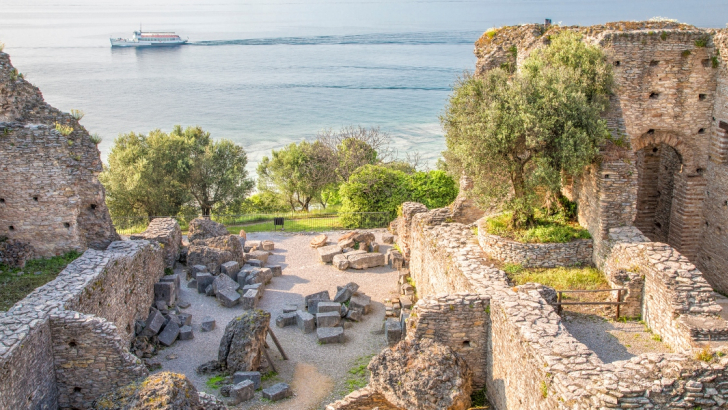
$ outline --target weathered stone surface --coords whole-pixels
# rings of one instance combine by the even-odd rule
[[[165,322],[164,316],[156,309],[152,309],[146,321],[142,336],[152,336],[157,335]]]
[[[385,266],[385,255],[380,253],[367,253],[365,254],[348,255],[349,267],[355,269],[364,269],[381,266]]]
[[[311,300],[317,300],[330,301],[331,299],[328,290],[324,291],[323,291],[308,295],[304,297],[304,306],[308,307]]]
[[[216,325],[216,322],[214,318],[209,316],[207,316],[202,319],[201,324],[201,332],[208,332],[214,330]]]
[[[229,261],[221,265],[221,273],[229,276],[232,280],[236,281],[238,273],[240,270],[240,264],[236,261]]]
[[[298,306],[296,305],[290,304],[286,304],[288,305],[284,305],[283,310],[282,308],[283,313],[286,313],[295,312],[298,310]]]
[[[214,281],[215,277],[209,273],[205,272],[201,272],[197,274],[197,287],[198,293],[205,293],[207,287],[211,285]]]
[[[264,346],[271,314],[258,310],[248,310],[235,318],[227,325],[219,346],[218,359],[222,366],[232,373],[239,371],[250,371],[257,370],[260,366],[261,350]]]
[[[288,385],[284,383],[278,383],[268,388],[262,390],[262,394],[263,398],[273,401],[276,401],[284,399],[293,395],[292,391]]]
[[[371,310],[371,297],[363,294],[356,294],[351,297],[349,307],[351,309],[356,309],[360,310],[364,314],[368,314]]]
[[[158,338],[160,343],[166,346],[171,346],[177,339],[180,333],[180,328],[179,324],[175,321],[170,320],[159,335]]]
[[[304,311],[298,310],[296,313],[296,323],[298,328],[305,334],[313,332],[315,328],[315,319],[314,315]]]
[[[277,277],[282,276],[282,267],[279,265],[270,265],[267,267],[271,270],[273,277]]]
[[[261,377],[261,373],[257,371],[250,371],[248,372],[235,372],[233,376],[233,383],[236,384],[247,380],[252,381],[254,385],[254,389],[256,390],[260,387],[262,378]]]
[[[346,319],[357,322],[361,321],[363,314],[362,316],[362,311],[358,309],[349,309],[346,316]]]
[[[28,242],[12,239],[6,239],[0,242],[0,262],[13,268],[24,268],[27,262],[35,257],[35,251],[31,244]]]
[[[317,313],[335,312],[339,312],[340,311],[341,303],[320,301],[317,306]]]
[[[337,269],[342,270],[346,270],[349,266],[349,262],[347,256],[347,254],[337,254],[333,256],[332,261],[332,265]]]
[[[177,289],[174,282],[159,282],[154,285],[154,297],[155,301],[162,301],[169,305],[173,305],[176,299]]]
[[[251,266],[259,268],[263,267],[263,262],[257,259],[246,259],[246,264],[247,264]]]
[[[387,262],[392,269],[399,269],[404,268],[405,263],[404,258],[400,252],[394,249],[389,249],[386,256]]]
[[[353,293],[353,292],[350,288],[346,287],[344,287],[338,291],[333,300],[334,302],[343,303],[347,302],[351,297]]]
[[[187,287],[193,289],[197,289],[198,287],[197,281],[194,279],[193,279],[188,282]]]
[[[310,242],[310,246],[313,248],[319,248],[325,246],[328,240],[328,239],[327,235],[323,234],[314,237]]]
[[[296,325],[296,313],[294,312],[290,312],[288,313],[283,313],[277,316],[276,321],[276,326],[281,328],[284,327],[289,326]]]
[[[248,310],[255,309],[260,296],[260,289],[248,289],[244,294],[241,300],[241,306],[244,310]]]
[[[230,396],[234,399],[232,400],[233,406],[249,400],[253,398],[255,392],[254,383],[249,380],[245,380],[241,382],[232,386],[230,390]]]
[[[224,307],[229,308],[233,307],[237,305],[241,302],[241,297],[240,293],[233,289],[229,287],[218,289],[216,294],[216,298],[220,303]]]
[[[340,315],[338,311],[331,311],[333,312],[319,313],[316,314],[316,324],[317,328],[331,327],[335,327],[339,325],[341,319]]]
[[[382,236],[382,243],[387,244],[393,244],[394,242],[394,235],[387,233],[383,233]]]
[[[196,278],[197,273],[208,272],[208,270],[207,266],[203,265],[193,265],[190,271],[193,278]]]
[[[380,392],[392,404],[405,409],[440,409],[463,410],[469,408],[471,402],[470,397],[472,390],[471,376],[465,361],[449,348],[427,339],[417,341],[402,341],[391,349],[385,349],[378,355],[373,358],[367,368],[371,371],[370,386]]]
[[[228,290],[237,291],[241,286],[227,275],[219,275],[214,278],[212,284],[213,288],[213,292],[216,294],[223,290]]]
[[[190,221],[188,239],[190,243],[197,240],[202,240],[219,236],[230,235],[224,225],[213,221],[207,218],[197,218]]]
[[[261,241],[261,249],[264,251],[273,251],[275,247],[274,242],[269,240],[265,240]]]
[[[151,375],[145,379],[120,388],[97,399],[93,408],[99,410],[203,410],[197,391],[192,383],[183,375],[170,372],[162,372]]]
[[[189,325],[185,325],[180,328],[179,336],[179,340],[190,340],[194,339],[194,335],[192,327]]]
[[[246,259],[252,259],[259,260],[263,265],[266,264],[269,256],[270,255],[268,251],[256,250],[254,251],[249,252],[251,253],[246,254]]]
[[[408,296],[400,296],[399,300],[400,300],[401,307],[404,309],[411,309],[413,305],[412,301],[411,300]]]
[[[139,234],[130,235],[130,240],[136,240],[143,239],[156,241],[162,245],[165,256],[165,263],[168,268],[173,268],[180,255],[180,249],[182,245],[182,236],[180,227],[175,218],[154,218],[150,223],[145,231]]]
[[[211,274],[216,275],[220,273],[220,265],[226,262],[236,259],[232,253],[228,251],[202,245],[193,244],[188,247],[188,264],[197,265],[204,265]]]
[[[401,341],[402,337],[402,330],[400,321],[398,319],[390,318],[385,321],[385,338],[387,341],[388,346],[392,347]]]
[[[339,343],[344,343],[344,328],[339,326],[337,327],[321,327],[317,328],[317,336],[318,342],[322,344]]]
[[[317,248],[318,255],[321,262],[328,263],[332,262],[334,256],[342,253],[341,248],[337,245],[331,245],[329,246],[325,246]]]

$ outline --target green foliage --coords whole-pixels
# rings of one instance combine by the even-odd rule
[[[411,191],[410,201],[421,202],[430,209],[439,208],[449,205],[454,200],[458,193],[458,187],[455,181],[443,171],[435,170],[427,172],[417,172],[409,176],[409,183]]]
[[[174,274],[174,272],[171,268],[167,267],[164,270],[164,274],[168,276]]]
[[[367,366],[373,355],[367,355],[359,358],[355,360],[352,366],[348,371],[348,375],[345,381],[346,389],[346,394],[362,388],[367,385],[369,373]]]
[[[4,264],[0,263],[0,311],[7,311],[12,305],[21,300],[38,287],[43,285],[56,278],[58,274],[71,262],[82,254],[74,250],[63,255],[49,258],[29,260],[24,268],[12,268]]]
[[[286,212],[290,210],[289,205],[271,191],[263,191],[252,195],[238,202],[235,206],[230,209],[233,213],[238,214],[274,213]]]
[[[712,68],[718,68],[719,64],[719,60],[717,56],[712,56],[711,58],[711,62]]]
[[[501,269],[509,275],[516,275],[524,271],[524,267],[520,264],[514,263],[505,263]]]
[[[267,382],[267,381],[275,379],[278,375],[278,373],[274,371],[271,370],[261,376],[261,382]]]
[[[695,360],[701,360],[699,361],[709,362],[713,359],[713,355],[712,352],[709,347],[706,347],[701,350],[695,353]]]
[[[85,115],[83,111],[74,109],[71,109],[70,112],[71,116],[77,121],[80,121],[84,116]]]
[[[205,383],[208,388],[213,389],[219,389],[224,383],[227,377],[220,375],[217,376],[214,376],[209,378]]]
[[[664,31],[660,34],[660,37],[663,41],[667,39],[668,35],[668,33]]]
[[[566,222],[560,215],[552,216],[546,216],[539,212],[535,214],[533,223],[530,227],[518,228],[514,228],[511,223],[513,217],[509,211],[504,213],[488,218],[485,225],[487,232],[491,234],[500,236],[515,240],[524,243],[563,243],[578,239],[589,239],[591,237],[587,230],[583,228],[576,223],[570,222]]]
[[[682,57],[685,58],[689,57],[691,55],[691,51],[689,50],[684,50],[681,54]]]
[[[447,150],[444,154],[451,175],[464,170],[476,180],[476,193],[480,194],[484,206],[500,205],[513,212],[512,224],[519,226],[531,224],[533,217],[533,209],[539,199],[537,192],[545,190],[555,197],[560,190],[562,174],[578,176],[585,167],[598,159],[600,147],[609,135],[606,122],[601,115],[607,108],[614,81],[610,65],[599,47],[583,43],[578,33],[565,32],[554,37],[548,47],[534,51],[524,62],[521,71],[512,74],[501,69],[493,69],[480,78],[467,75],[458,81],[441,120],[446,133]]]
[[[486,390],[487,389],[483,388],[482,389],[475,391],[471,394],[471,406],[474,407],[481,407],[485,406],[489,404],[487,399]]]
[[[543,398],[547,398],[548,394],[548,387],[546,382],[545,381],[541,381],[540,390],[541,388],[541,394]]]
[[[703,48],[707,46],[709,39],[708,35],[700,38],[695,41],[695,46],[701,48]]]
[[[516,285],[520,285],[531,282],[540,283],[561,290],[569,289],[576,290],[582,290],[605,289],[609,287],[604,274],[597,269],[592,267],[562,267],[543,269],[545,268],[524,268],[516,269],[512,264],[511,269],[502,268]]]
[[[55,123],[55,128],[57,132],[64,136],[68,136],[74,131],[73,127],[66,125],[61,124],[59,123]]]
[[[98,134],[94,133],[89,136],[91,142],[97,145],[102,141],[102,136],[101,138]]]

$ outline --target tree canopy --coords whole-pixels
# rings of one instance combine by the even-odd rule
[[[498,203],[514,213],[512,223],[517,227],[532,223],[539,190],[558,195],[562,173],[576,175],[598,158],[600,147],[610,135],[602,114],[607,108],[613,82],[611,68],[600,48],[582,42],[579,33],[565,32],[552,38],[550,46],[533,51],[519,70],[513,73],[497,68],[485,73],[482,78],[466,75],[459,79],[441,120],[446,133],[447,150],[444,154],[451,172],[463,170],[474,177],[478,194],[491,203]]]

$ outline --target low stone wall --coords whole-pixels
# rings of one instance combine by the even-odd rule
[[[166,267],[174,269],[174,263],[178,260],[180,253],[180,249],[182,245],[182,235],[180,227],[177,221],[173,218],[155,218],[150,223],[145,231],[139,234],[131,235],[129,239],[136,240],[144,239],[156,241],[161,244],[164,251],[164,258]]]
[[[463,357],[473,373],[473,386],[477,389],[484,387],[486,382],[486,354],[488,337],[487,333],[489,316],[488,312],[490,304],[489,298],[478,295],[468,294],[457,294],[420,299],[415,305],[407,323],[407,338],[416,340],[429,339],[450,347],[456,352]]]
[[[478,230],[478,241],[482,249],[491,257],[502,262],[517,264],[530,268],[551,268],[563,266],[588,265],[592,264],[593,248],[593,241],[589,239],[580,239],[565,243],[522,243],[495,235],[488,234],[481,225]]]
[[[401,410],[401,409],[391,404],[379,393],[368,387],[364,388],[351,393],[342,399],[330,404],[326,406],[326,410],[370,410],[374,409],[385,410]]]
[[[40,409],[56,409],[59,405],[59,394],[68,394],[59,390],[54,357],[58,342],[63,344],[63,332],[57,341],[51,328],[61,329],[51,325],[52,317],[64,317],[70,311],[82,312],[73,314],[97,315],[94,331],[90,331],[78,322],[78,331],[67,330],[69,334],[75,333],[76,343],[91,347],[83,352],[83,357],[89,358],[96,354],[102,356],[120,352],[116,362],[110,359],[94,361],[94,375],[108,373],[110,378],[94,376],[80,389],[83,396],[85,389],[99,392],[114,389],[114,379],[123,379],[122,373],[136,374],[137,370],[129,361],[127,346],[133,332],[133,320],[146,318],[153,295],[153,285],[163,274],[163,253],[159,244],[141,240],[112,243],[106,251],[89,250],[66,267],[56,279],[35,290],[0,316],[0,334],[5,335],[0,341],[0,408],[15,409],[27,408]],[[81,366],[71,366],[62,371],[65,380],[81,380],[88,369]]]

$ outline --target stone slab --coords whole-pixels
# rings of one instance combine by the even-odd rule
[[[317,328],[317,334],[318,342],[322,344],[339,343],[344,343],[344,327],[325,327],[323,328]]]
[[[179,340],[190,340],[194,339],[194,334],[191,326],[187,325],[180,327],[179,338]]]
[[[177,339],[180,333],[180,328],[178,324],[174,321],[170,321],[160,334],[159,333],[158,339],[160,343],[166,346],[171,346]]]
[[[314,300],[314,299],[318,300],[329,301],[331,300],[328,290],[324,291],[323,291],[305,296],[304,299],[304,306],[308,307],[309,303],[310,300]]]
[[[168,305],[173,305],[176,299],[176,289],[174,281],[168,282],[161,282],[161,281],[154,284],[154,301],[164,301]]]
[[[230,396],[234,405],[237,405],[241,403],[249,400],[253,398],[255,393],[255,385],[253,381],[249,380],[245,380],[232,386],[230,390]]]
[[[385,265],[385,255],[377,252],[377,253],[354,254],[354,255],[349,254],[347,257],[349,261],[349,268],[361,270]]]
[[[320,301],[317,306],[317,313],[335,312],[339,312],[341,308],[341,303]]]
[[[200,331],[203,332],[209,332],[215,329],[216,325],[216,322],[214,318],[209,316],[207,316],[202,319],[201,324]]]
[[[296,324],[296,313],[294,312],[291,312],[287,313],[283,313],[277,316],[276,321],[276,326],[280,328],[291,326]]]
[[[161,328],[165,324],[165,319],[163,315],[156,309],[152,309],[145,323],[144,329],[141,335],[150,337],[158,334]]]
[[[335,311],[336,312],[316,313],[316,322],[317,328],[331,327],[335,327],[340,324],[341,318],[339,312]]]
[[[221,264],[221,273],[226,275],[230,277],[234,281],[236,281],[238,273],[240,270],[240,264],[236,261],[229,261]]]
[[[332,245],[328,246],[317,248],[319,260],[324,263],[330,263],[333,261],[333,257],[338,254],[341,254],[342,252],[341,248],[337,245]]]
[[[252,381],[254,384],[254,389],[256,390],[260,388],[261,382],[262,377],[260,372],[256,371],[248,371],[246,372],[240,371],[234,373],[233,378],[233,384],[237,384],[243,381],[248,380]]]
[[[305,334],[313,332],[315,328],[315,319],[314,315],[304,311],[298,310],[296,313],[296,323],[298,328]]]
[[[263,398],[273,401],[277,401],[294,395],[289,385],[285,383],[279,383],[263,390],[262,393]]]
[[[402,330],[400,320],[393,318],[388,318],[385,323],[385,337],[390,348],[400,342],[402,338]]]
[[[273,275],[273,277],[277,277],[282,276],[282,267],[279,265],[269,265],[268,267],[271,271]]]
[[[371,297],[363,294],[358,294],[351,297],[349,307],[351,309],[356,309],[360,310],[364,314],[368,314],[371,310]]]
[[[209,273],[205,272],[198,273],[196,278],[197,284],[198,293],[205,293],[208,286],[212,285],[214,280],[214,276]]]

